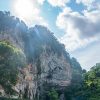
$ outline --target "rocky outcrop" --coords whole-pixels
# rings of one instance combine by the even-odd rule
[[[10,43],[18,48],[22,49],[22,50],[26,56],[27,62],[27,66],[24,68],[20,68],[20,65],[18,68],[19,71],[17,84],[14,87],[13,85],[13,89],[17,92],[17,97],[22,98],[28,98],[28,100],[45,100],[45,93],[46,93],[53,87],[58,91],[62,91],[60,98],[60,100],[63,100],[64,96],[63,91],[67,85],[68,86],[70,84],[72,77],[72,70],[70,58],[69,54],[65,51],[64,45],[59,43],[55,37],[52,32],[51,32],[46,28],[42,26],[36,25],[35,27],[31,28],[28,29],[26,25],[22,22],[19,20],[14,18],[9,15],[4,14],[3,16],[8,16],[3,19],[4,21],[5,19],[6,18],[11,19],[12,22],[15,22],[12,26],[5,23],[5,28],[6,26],[7,27],[7,31],[6,28],[2,29],[0,29],[0,41],[9,41]],[[3,25],[3,22],[0,22],[1,26]]]
[[[48,83],[52,83],[56,85],[63,86],[68,86],[66,85],[70,84],[71,76],[71,68],[70,64],[66,59],[62,53],[62,55],[58,57],[58,55],[51,52],[49,55],[46,51],[46,48],[44,48],[44,50],[40,56],[39,60],[40,58],[41,73],[40,75],[42,80],[47,82]]]

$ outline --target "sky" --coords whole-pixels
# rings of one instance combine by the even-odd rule
[[[25,21],[26,24],[30,27],[36,25],[36,24],[43,25],[49,28],[54,34],[59,41],[65,45],[66,51],[68,51],[70,53],[71,57],[75,57],[78,60],[82,67],[83,68],[88,70],[97,63],[100,62],[100,19],[100,0],[0,0],[0,10],[3,11],[10,11],[12,15],[19,17],[20,19]]]

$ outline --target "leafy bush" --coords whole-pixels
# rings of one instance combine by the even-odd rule
[[[0,86],[1,84],[7,94],[13,94],[15,93],[13,89],[12,88],[13,85],[15,85],[18,79],[18,67],[24,67],[25,65],[25,57],[23,52],[19,49],[11,45],[9,42],[1,41],[0,44]]]
[[[58,100],[58,94],[56,90],[55,89],[51,89],[48,94],[50,100]]]

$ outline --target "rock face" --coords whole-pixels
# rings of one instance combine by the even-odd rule
[[[19,92],[22,92],[22,94],[25,94],[25,91],[28,90],[27,94],[26,92],[28,98],[31,99],[35,99],[40,100],[40,98],[44,100],[44,97],[40,97],[42,96],[46,93],[45,92],[49,90],[49,86],[53,87],[57,86],[56,87],[57,90],[61,90],[63,89],[70,84],[71,80],[71,66],[69,61],[70,59],[68,54],[64,49],[62,45],[57,41],[50,31],[46,28],[42,26],[35,26],[34,28],[29,30],[29,32],[25,38],[29,41],[26,42],[23,38],[24,44],[24,51],[26,55],[28,62],[28,67],[23,69],[19,69],[22,71],[23,70],[25,76],[23,76],[23,74],[18,76],[21,76],[21,78],[19,78],[19,81],[17,85],[15,86],[18,88]],[[22,79],[22,75],[24,78]],[[51,37],[47,36],[50,35]],[[50,40],[52,39],[53,41]],[[37,32],[38,30],[38,34]],[[45,83],[45,87],[44,85]],[[60,48],[57,48],[58,47]]]
[[[70,84],[72,77],[72,72],[70,58],[69,54],[65,51],[64,45],[60,44],[55,37],[52,32],[51,32],[46,28],[42,26],[36,25],[35,27],[31,28],[28,29],[26,25],[18,19],[11,17],[9,14],[0,12],[1,15],[5,17],[4,18],[1,23],[0,21],[0,26],[1,26],[5,25],[5,29],[4,27],[0,29],[0,41],[8,41],[13,45],[21,49],[23,49],[22,50],[26,56],[27,62],[27,66],[24,68],[17,67],[19,68],[18,81],[16,85],[12,87],[16,92],[17,90],[17,97],[23,98],[28,98],[28,100],[45,100],[45,93],[46,93],[53,87],[58,91],[62,91],[60,98],[62,98],[59,100],[63,100],[64,97],[63,92],[64,88]],[[6,19],[12,21],[8,24],[6,21],[4,24],[3,20],[4,20]]]
[[[41,78],[45,80],[49,83],[50,82],[57,85],[61,86],[65,86],[70,83],[71,75],[71,71],[69,62],[67,62],[67,61],[63,55],[63,54],[59,57],[58,58],[57,54],[51,53],[50,55],[46,54],[48,53],[44,51],[40,56],[40,61],[41,63],[40,67],[41,65]]]

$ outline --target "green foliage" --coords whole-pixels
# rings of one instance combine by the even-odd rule
[[[72,84],[68,87],[66,89],[65,94],[66,100],[100,100],[100,64],[96,64],[94,67],[93,66],[89,72],[86,72],[84,69],[82,72],[82,69],[80,65],[75,58],[70,59],[70,58],[69,54],[65,51],[65,49],[64,45],[60,44],[54,36],[49,30],[44,27],[36,25],[35,28],[32,28],[28,29],[24,22],[20,21],[19,19],[12,16],[10,16],[10,12],[4,12],[0,11],[0,34],[14,33],[21,34],[18,36],[21,36],[24,43],[24,51],[27,57],[28,62],[31,63],[34,61],[38,62],[37,63],[38,74],[41,74],[41,69],[40,65],[41,63],[39,59],[39,57],[43,50],[47,50],[45,51],[49,54],[47,55],[51,54],[51,52],[55,53],[59,56],[58,57],[62,55],[63,54],[70,63],[72,67]],[[15,94],[15,92],[12,88],[12,86],[16,85],[16,83],[18,79],[18,67],[24,67],[25,65],[25,56],[23,52],[19,49],[13,46],[8,42],[2,41],[0,41],[0,86],[1,84],[7,94],[12,95],[10,94]],[[48,98],[51,100],[58,100],[58,94],[56,90],[55,89],[51,89],[48,93]],[[28,91],[26,87],[25,91],[24,98],[27,98]],[[0,97],[0,100],[12,100],[10,99],[1,99]],[[15,41],[19,42],[18,41],[17,38]],[[46,44],[46,48],[42,48],[45,46]],[[51,75],[48,77],[51,78]],[[29,34],[24,34],[27,33]]]
[[[48,94],[49,98],[49,100],[58,100],[58,94],[56,90],[55,89],[51,89]]]
[[[84,87],[84,92],[86,96],[87,94],[87,98],[90,100],[99,100],[100,98],[100,64],[97,64],[93,67],[92,67],[90,71],[85,74]]]
[[[67,87],[65,92],[65,96],[66,100],[74,100],[72,99],[77,100],[100,100],[100,64],[96,64],[95,66],[91,68],[91,70],[87,72],[85,71],[83,71],[83,80],[80,84],[78,83],[79,81],[77,83],[77,79],[75,83],[75,80],[74,83],[70,84],[71,85]]]
[[[1,41],[0,44],[0,86],[1,84],[7,94],[14,94],[15,92],[12,88],[13,85],[17,85],[16,84],[18,77],[18,67],[24,67],[25,65],[25,57],[22,51],[19,49],[11,45],[9,42]]]
[[[67,89],[67,93],[69,93],[70,96],[71,94],[71,99],[72,97],[76,99],[74,100],[100,100],[100,64],[96,64],[96,66],[92,67],[90,71],[86,72],[83,74],[84,78],[83,83],[82,81],[82,85],[78,86],[80,85],[77,84],[76,88],[73,84],[69,87],[71,92],[69,92],[68,91]]]

